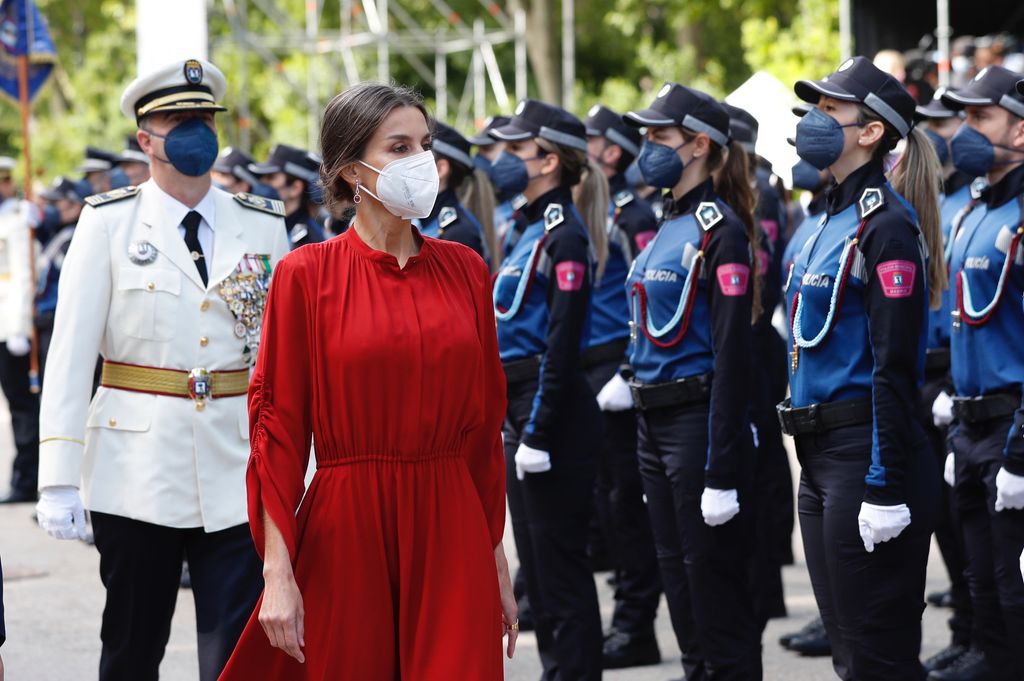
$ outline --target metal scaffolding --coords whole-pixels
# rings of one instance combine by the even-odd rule
[[[488,16],[465,20],[443,0],[428,0],[441,28],[426,28],[402,6],[402,0],[338,0],[340,30],[322,28],[325,0],[305,0],[304,26],[292,18],[273,0],[214,0],[212,10],[222,9],[232,30],[229,38],[219,40],[242,52],[241,67],[237,75],[243,92],[248,90],[246,62],[251,54],[257,55],[268,67],[279,72],[306,109],[309,149],[316,149],[322,105],[321,92],[334,88],[335,92],[360,81],[371,79],[389,80],[394,59],[403,60],[422,80],[417,85],[427,96],[433,92],[437,119],[451,121],[456,128],[466,129],[484,120],[489,96],[502,111],[509,111],[511,101],[527,97],[526,17],[522,10],[509,13],[495,1],[478,0]],[[494,47],[512,44],[514,53],[513,93],[509,92]],[[285,72],[280,59],[298,51],[308,56],[304,83]],[[464,83],[454,82],[448,65],[453,55],[470,54],[470,67]],[[239,146],[251,149],[251,117],[244,96],[239,111],[240,121]],[[277,29],[273,34],[253,32],[249,19],[258,11]],[[322,83],[319,74],[337,73],[338,81]]]

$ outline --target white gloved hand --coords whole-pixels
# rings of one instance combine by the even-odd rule
[[[955,486],[955,458],[953,452],[949,452],[946,457],[943,476],[946,483],[951,487]]]
[[[997,492],[995,504],[995,511],[1001,511],[1009,509],[1014,510],[1024,508],[1024,476],[1019,476],[1009,472],[1005,468],[1001,468],[996,477],[996,486]]]
[[[521,443],[515,455],[516,474],[518,480],[523,480],[526,473],[542,473],[550,470],[551,466],[550,453],[529,447],[525,443]]]
[[[625,411],[634,408],[633,396],[628,383],[620,374],[616,373],[603,387],[597,396],[597,402],[601,410],[610,412]]]
[[[701,511],[706,524],[713,527],[725,524],[738,514],[740,509],[737,490],[733,489],[723,490],[705,487],[701,499]]]
[[[953,419],[953,401],[949,394],[942,390],[938,395],[934,401],[932,407],[933,422],[936,427],[945,427],[952,423]]]
[[[86,534],[85,513],[78,488],[71,486],[48,486],[40,490],[40,497],[36,507],[37,518],[40,526],[56,539],[85,539]]]
[[[875,545],[896,538],[911,522],[911,514],[907,504],[902,504],[891,506],[882,506],[863,502],[858,517],[859,532],[867,552],[873,552]]]
[[[19,335],[10,337],[6,341],[7,352],[14,357],[22,357],[28,354],[31,346],[28,337]]]
[[[36,205],[31,202],[23,199],[20,205],[20,214],[21,218],[34,229],[38,228],[41,222],[42,212]]]

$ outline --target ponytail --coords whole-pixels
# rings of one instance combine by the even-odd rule
[[[941,308],[943,293],[949,285],[943,245],[939,191],[942,175],[938,158],[933,146],[923,131],[913,128],[906,139],[906,147],[900,160],[892,172],[891,179],[893,188],[910,203],[917,215],[920,228],[928,248],[929,307],[935,311]]]
[[[762,278],[768,273],[760,271],[760,258],[756,257],[761,245],[761,231],[754,217],[757,201],[757,196],[753,188],[749,156],[739,142],[732,141],[725,150],[714,144],[708,160],[709,168],[716,172],[715,192],[733,211],[745,226],[751,251],[753,272],[752,323],[756,322],[762,314],[762,303],[761,294]]]
[[[608,221],[609,189],[607,180],[601,168],[581,150],[553,143],[537,137],[535,141],[542,151],[555,154],[559,157],[561,169],[560,186],[573,188],[573,200],[588,230],[590,241],[597,258],[596,280],[600,280],[603,275],[608,255]]]
[[[478,221],[482,229],[485,248],[490,257],[492,272],[497,270],[500,260],[498,252],[498,241],[494,224],[494,219],[496,200],[491,181],[483,170],[476,168],[465,177],[458,188],[459,200]]]

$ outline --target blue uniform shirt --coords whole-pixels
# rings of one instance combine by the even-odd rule
[[[970,182],[956,181],[954,186],[948,186],[941,202],[941,222],[943,243],[947,256],[951,256],[952,250],[950,240],[951,227],[955,218],[968,204],[971,198]],[[938,310],[929,310],[928,342],[927,346],[929,350],[939,348],[946,348],[950,347],[951,316],[955,294],[955,286],[951,286],[943,293],[942,304]],[[959,179],[959,172],[952,177]]]
[[[324,241],[325,237],[321,226],[316,220],[303,206],[285,217],[285,223],[292,249],[305,245]]]
[[[920,429],[915,410],[923,380],[927,310],[926,251],[913,209],[888,185],[880,163],[868,162],[830,190],[824,220],[796,257],[786,291],[787,309],[792,316],[791,337],[794,344],[801,338],[813,347],[799,347],[796,367],[790,364],[791,401],[794,407],[858,398],[871,398],[873,413],[872,461],[866,476],[866,501],[881,504],[904,504],[902,489],[907,460]],[[843,286],[840,272],[846,264],[849,273]],[[799,293],[801,304],[794,315],[794,300]],[[865,220],[856,246],[851,244]]]
[[[482,228],[478,221],[459,201],[454,190],[449,188],[439,193],[429,216],[418,223],[423,236],[462,243],[477,252],[486,262],[490,263],[490,255],[487,250]]]

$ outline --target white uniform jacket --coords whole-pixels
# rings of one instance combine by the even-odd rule
[[[39,486],[80,485],[87,509],[176,528],[203,527],[208,533],[247,522],[245,473],[249,451],[247,397],[243,396],[209,399],[201,410],[192,399],[101,387],[89,402],[98,354],[113,362],[166,369],[224,371],[249,368],[243,354],[246,342],[235,333],[238,321],[223,296],[223,283],[256,259],[274,265],[290,250],[280,203],[243,195],[233,196],[215,188],[214,248],[208,286],[204,286],[174,219],[161,210],[161,197],[152,181],[88,199],[61,272],[54,330],[45,375],[41,404]]]
[[[30,273],[30,254],[29,245],[30,236],[26,202],[15,199],[10,199],[0,204],[0,343],[14,336],[31,337],[32,333],[35,286]]]

